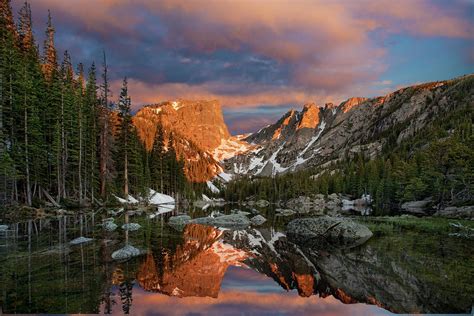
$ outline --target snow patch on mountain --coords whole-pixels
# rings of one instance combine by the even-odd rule
[[[183,107],[183,105],[178,101],[173,101],[172,103],[171,101],[171,106],[172,106],[174,110],[178,111],[179,109]]]
[[[206,183],[208,187],[211,191],[211,192],[216,194],[220,193],[220,191],[211,181],[207,181]]]
[[[318,128],[319,130],[317,134],[309,141],[307,145],[303,150],[298,156],[298,157],[302,157],[306,152],[320,137],[326,126],[326,124],[323,120],[319,126]]]
[[[241,140],[247,135],[236,135],[238,136],[233,136],[227,139],[222,139],[220,145],[216,148],[214,150],[211,154],[213,158],[217,161],[222,161],[247,152],[254,147],[246,142]]]

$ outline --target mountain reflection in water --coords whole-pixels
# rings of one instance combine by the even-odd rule
[[[207,315],[368,315],[397,313],[468,312],[472,304],[469,276],[473,265],[464,265],[472,258],[471,241],[448,240],[432,243],[417,236],[399,235],[388,238],[377,237],[362,246],[351,249],[325,249],[301,248],[287,241],[282,224],[266,213],[269,222],[261,227],[242,230],[224,230],[196,224],[187,225],[183,232],[177,232],[167,225],[164,216],[152,219],[140,214],[131,214],[130,219],[122,217],[115,219],[120,228],[123,222],[139,223],[143,227],[136,231],[127,232],[119,228],[112,232],[104,231],[100,225],[104,217],[91,213],[60,217],[56,219],[39,219],[10,224],[10,234],[0,238],[0,308],[5,313],[93,313],[168,315],[198,314]],[[126,261],[112,260],[111,254],[126,245],[136,247],[144,254]],[[94,238],[89,242],[73,246],[68,242],[80,236]],[[458,256],[457,265],[453,266],[448,256]]]

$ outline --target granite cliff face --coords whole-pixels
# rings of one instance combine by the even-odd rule
[[[234,152],[242,152],[246,150],[247,144],[241,141],[236,137],[231,136],[224,121],[220,105],[217,100],[207,101],[200,100],[196,101],[178,100],[163,102],[159,104],[146,106],[139,110],[133,118],[133,122],[137,129],[139,137],[145,144],[147,149],[151,150],[158,124],[162,125],[166,140],[171,132],[174,139],[174,146],[178,157],[184,157],[185,163],[185,172],[189,180],[196,182],[208,181],[223,171],[219,162],[222,157],[231,157]]]
[[[196,145],[200,150],[205,151],[212,150],[219,146],[222,139],[226,139],[230,138],[230,134],[224,121],[222,114],[221,108],[217,100],[207,101],[200,100],[196,101],[182,100],[168,101],[159,104],[146,106],[138,111],[134,118],[134,122],[138,129],[141,137],[145,141],[147,148],[151,149],[156,129],[156,124],[160,122],[165,130],[172,131],[177,134]]]
[[[373,157],[379,154],[386,143],[393,142],[399,143],[411,137],[430,122],[464,103],[459,101],[458,95],[463,91],[468,97],[470,102],[474,102],[474,74],[451,80],[422,84],[401,89],[382,97],[370,98],[351,98],[336,106],[328,104],[321,108],[313,104],[306,104],[302,111],[290,111],[274,124],[266,127],[244,139],[256,147],[242,155],[237,155],[225,161],[225,168],[227,172],[244,175],[274,176],[279,173],[289,172],[312,166],[322,166],[361,152]]]

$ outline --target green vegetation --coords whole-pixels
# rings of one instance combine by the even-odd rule
[[[433,198],[433,204],[440,206],[449,205],[466,205],[474,203],[474,140],[474,107],[470,99],[474,86],[474,78],[469,78],[456,87],[454,99],[458,106],[446,106],[444,113],[406,140],[399,143],[397,139],[403,127],[396,128],[388,135],[383,135],[387,138],[381,156],[370,160],[364,152],[351,156],[347,153],[344,159],[325,168],[311,168],[270,178],[249,177],[239,179],[229,184],[223,195],[228,200],[238,201],[251,196],[272,201],[285,200],[303,195],[342,193],[356,198],[367,192],[374,198],[377,209],[382,210],[396,209],[405,201]],[[381,135],[375,135],[370,141],[380,139]]]

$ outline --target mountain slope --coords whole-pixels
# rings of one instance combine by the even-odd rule
[[[133,122],[137,129],[139,136],[149,151],[152,147],[158,123],[162,125],[166,140],[173,132],[174,145],[178,158],[183,157],[185,162],[185,172],[188,179],[193,182],[203,182],[211,179],[223,171],[219,162],[223,158],[232,157],[236,152],[241,153],[246,151],[248,144],[235,137],[231,136],[224,121],[219,103],[215,100],[209,101],[200,100],[196,101],[180,100],[163,102],[158,104],[146,106],[140,109],[133,118]]]
[[[269,176],[315,166],[320,166],[362,152],[371,157],[377,156],[388,143],[398,143],[412,136],[435,118],[455,109],[460,106],[459,93],[467,94],[472,104],[474,97],[473,85],[474,75],[469,75],[452,80],[422,84],[401,89],[382,97],[370,98],[351,98],[335,107],[331,103],[319,108],[313,104],[305,105],[302,111],[290,111],[274,124],[266,127],[245,139],[257,146],[246,154],[233,157],[225,162],[225,169],[232,173]]]

